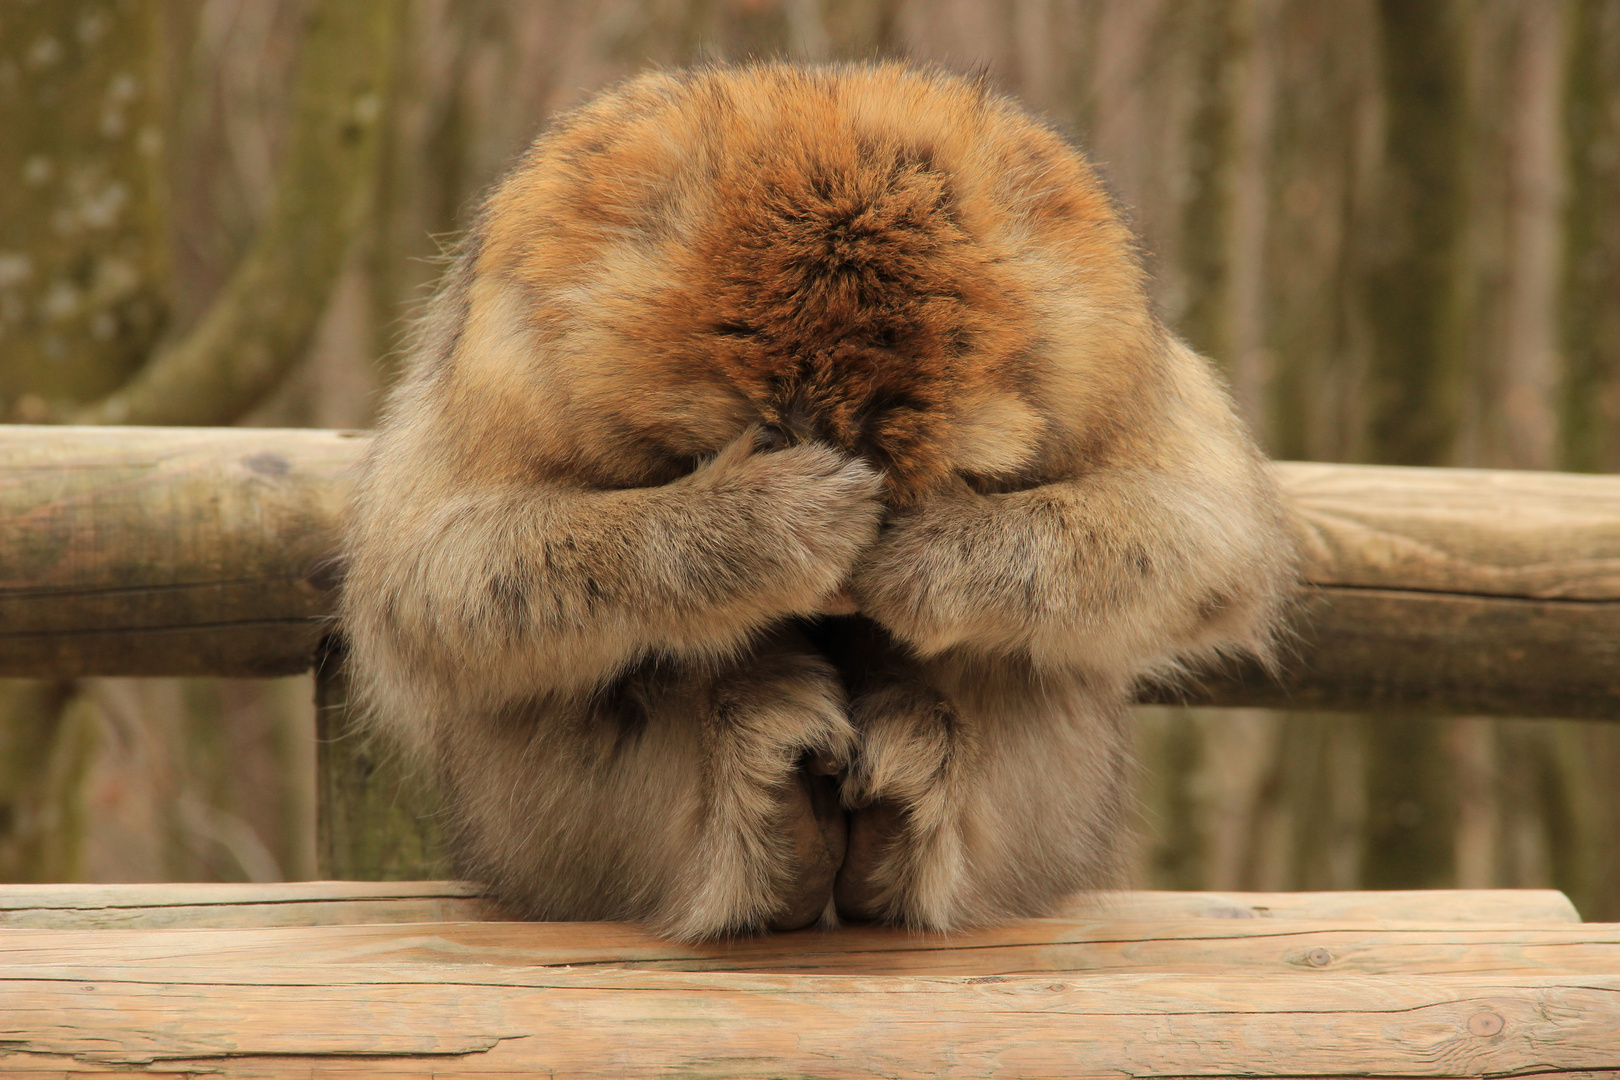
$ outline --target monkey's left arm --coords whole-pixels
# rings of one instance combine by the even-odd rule
[[[1266,465],[1212,378],[1201,368],[1153,432],[1134,432],[1129,447],[1071,478],[1008,494],[980,494],[961,480],[894,520],[857,567],[851,590],[861,610],[925,657],[955,651],[1026,658],[1039,670],[1065,669],[1126,683],[1221,653],[1250,652],[1265,656],[1294,575],[1293,544]]]

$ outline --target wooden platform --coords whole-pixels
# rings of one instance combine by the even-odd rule
[[[772,936],[696,947],[674,945],[623,925],[508,922],[470,886],[449,882],[387,883],[333,882],[272,885],[0,886],[0,1075],[708,1077],[1428,1077],[1543,1076],[1620,1077],[1620,924],[1583,924],[1562,894],[1546,891],[1282,894],[1135,893],[1089,898],[1058,917],[946,937],[860,927]]]

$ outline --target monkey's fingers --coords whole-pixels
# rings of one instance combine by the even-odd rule
[[[841,588],[823,599],[818,610],[819,614],[829,616],[844,616],[858,614],[859,610],[858,604],[847,588]]]
[[[886,901],[893,872],[891,867],[899,847],[905,843],[906,813],[898,802],[880,798],[861,810],[854,811],[849,818],[845,855],[834,885],[834,896],[837,912],[841,918],[858,921],[881,921],[893,916]]]
[[[814,776],[835,776],[844,771],[848,763],[840,756],[830,751],[822,750],[808,753],[803,760],[802,765],[806,772]]]
[[[844,861],[847,839],[847,824],[833,781],[799,769],[785,794],[780,835],[787,840],[790,856],[776,882],[780,902],[767,922],[768,929],[779,931],[801,929],[821,919],[827,911],[837,875]]]

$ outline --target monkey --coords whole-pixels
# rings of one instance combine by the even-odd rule
[[[1129,814],[1128,705],[1138,687],[1229,655],[1272,656],[1296,569],[1290,528],[1265,462],[1211,365],[1170,332],[1155,313],[1136,239],[1082,151],[985,81],[895,61],[822,66],[768,62],[641,74],[553,121],[486,196],[424,315],[403,376],[388,397],[351,501],[341,613],[354,685],[377,730],[436,777],[455,866],[526,918],[633,920],[680,941],[864,920],[941,931],[1048,913],[1069,894],[1117,882]]]

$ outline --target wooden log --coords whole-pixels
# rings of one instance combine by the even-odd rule
[[[161,674],[276,674],[307,669],[331,612],[331,562],[349,469],[365,447],[365,437],[318,431],[290,431],[0,427],[0,675]],[[1234,671],[1146,695],[1153,700],[1346,709],[1377,707],[1525,715],[1616,717],[1620,700],[1620,477],[1284,463],[1277,472],[1305,535],[1308,558],[1297,640],[1280,683],[1253,671]]]
[[[360,965],[487,965],[500,968],[579,967],[669,971],[840,975],[1010,977],[1054,973],[1145,973],[1272,974],[1279,977],[1315,977],[1320,973],[1373,975],[1558,974],[1620,972],[1620,924],[1496,925],[1300,920],[1183,920],[1125,921],[1047,919],[945,935],[869,927],[801,931],[698,945],[675,944],[621,923],[457,922],[220,929],[91,930],[57,929],[0,930],[0,968],[49,966],[72,970],[107,963],[162,967],[279,965],[292,956],[310,970]]]
[[[336,553],[346,477],[366,441],[337,431],[0,426],[0,676],[185,675],[271,676],[307,671],[329,622],[334,581],[328,560]]]
[[[575,970],[481,965],[353,965],[313,969],[301,964],[122,964],[111,958],[95,964],[0,966],[0,1033],[7,1075],[65,1075],[121,1065],[222,1076],[537,1076],[631,1080],[638,1077],[1078,1077],[1589,1077],[1620,1062],[1620,975],[1432,976],[1129,974],[909,978]]]
[[[1620,718],[1620,478],[1537,472],[1278,463],[1275,469],[1304,535],[1306,589],[1296,627],[1299,636],[1281,681],[1251,669],[1195,682],[1182,699],[1197,703],[1353,710],[1390,707],[1437,711]],[[1157,700],[1178,700],[1174,693],[1159,692]]]
[[[1176,919],[1197,918],[1436,922],[1449,923],[1579,923],[1582,918],[1566,895],[1554,889],[1432,889],[1428,890],[1390,890],[1290,892],[1205,892],[1152,890],[1081,894],[1069,901],[1057,915],[1073,919]]]
[[[497,920],[505,917],[475,883],[451,881],[315,881],[272,884],[240,884],[0,885],[0,928],[260,928],[371,923],[419,923]],[[1143,891],[1095,895],[1074,899],[1059,916],[1072,920],[1107,921],[1165,920],[1393,922],[1428,925],[1475,924],[1567,924],[1581,921],[1571,902],[1557,889],[1496,889],[1273,893]]]
[[[482,897],[483,888],[473,883],[453,881],[316,881],[268,884],[230,883],[167,883],[102,885],[0,884],[0,928],[63,928],[86,929],[127,928],[243,928],[468,921],[500,918],[500,912]]]

